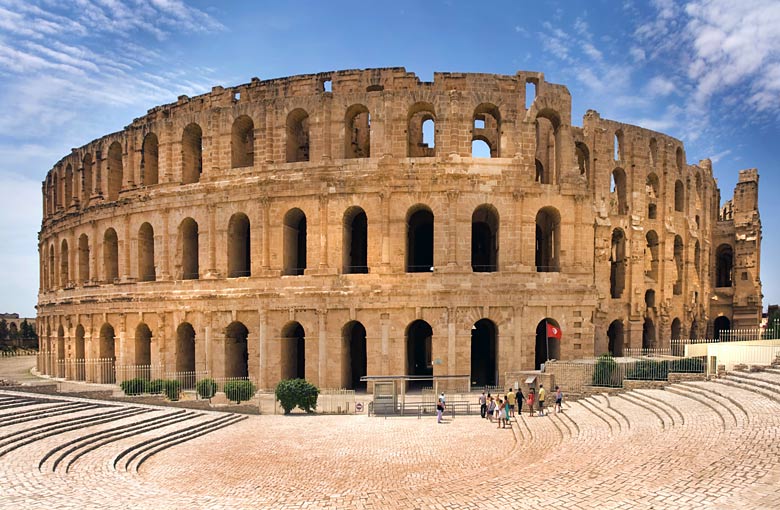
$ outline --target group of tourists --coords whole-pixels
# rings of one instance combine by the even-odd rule
[[[491,423],[498,423],[497,428],[505,428],[510,423],[510,419],[515,418],[515,412],[521,415],[523,402],[525,399],[529,412],[529,417],[534,417],[534,404],[538,406],[539,416],[546,416],[545,406],[546,394],[543,384],[539,384],[538,396],[532,386],[526,398],[520,388],[513,391],[510,387],[504,395],[494,396],[483,391],[479,398],[480,410],[481,417],[489,419]],[[562,412],[562,406],[563,394],[559,386],[555,386],[555,398],[554,413]]]

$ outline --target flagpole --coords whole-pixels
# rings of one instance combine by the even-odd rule
[[[548,323],[546,319],[545,320],[545,329],[546,349],[546,362],[549,361],[549,340]]]

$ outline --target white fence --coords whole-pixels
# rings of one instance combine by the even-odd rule
[[[684,347],[686,356],[700,356],[715,357],[717,365],[724,365],[726,370],[733,370],[734,366],[739,364],[754,365],[770,365],[780,354],[780,340],[758,340],[754,341],[732,342],[724,342],[688,345]]]

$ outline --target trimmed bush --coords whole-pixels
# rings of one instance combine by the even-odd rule
[[[125,395],[132,396],[139,395],[145,392],[146,387],[148,382],[143,379],[139,378],[135,378],[120,382],[120,387],[125,394]]]
[[[613,357],[607,353],[598,358],[594,371],[592,384],[595,386],[599,386],[618,387],[622,385],[619,368]]]
[[[198,394],[201,398],[208,399],[212,398],[215,394],[217,390],[217,382],[210,378],[206,378],[201,380],[196,383],[196,390]]]
[[[175,401],[179,400],[180,393],[181,389],[181,383],[177,380],[164,380],[164,392],[167,398],[172,401]]]
[[[276,400],[280,402],[285,414],[289,414],[295,407],[299,407],[306,412],[310,413],[316,410],[318,396],[320,391],[316,386],[303,379],[287,379],[279,382],[275,391]]]
[[[145,387],[145,392],[151,394],[162,394],[164,390],[166,381],[162,379],[156,379],[151,381],[147,381]]]
[[[225,382],[223,390],[227,398],[238,403],[248,400],[255,394],[256,389],[253,383],[247,380],[237,380],[235,381],[231,381]]]

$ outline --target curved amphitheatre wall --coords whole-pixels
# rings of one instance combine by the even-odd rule
[[[332,72],[249,83],[232,88],[214,87],[210,93],[154,108],[121,131],[80,146],[56,164],[43,183],[43,222],[40,237],[39,333],[46,356],[40,370],[62,376],[98,378],[75,368],[77,360],[114,359],[117,365],[148,365],[221,377],[250,377],[262,387],[272,387],[280,378],[301,375],[323,387],[353,387],[361,374],[471,374],[472,382],[497,384],[507,370],[532,369],[544,357],[541,327],[546,319],[562,327],[564,340],[550,348],[551,357],[570,359],[631,347],[668,346],[670,336],[702,335],[712,328],[713,313],[733,318],[733,288],[714,306],[717,248],[724,243],[735,250],[734,221],[719,221],[719,194],[709,161],[686,165],[682,142],[660,133],[600,118],[596,111],[587,111],[581,128],[571,125],[571,97],[566,87],[546,82],[542,73],[520,72],[513,76],[437,72],[429,83],[400,68]],[[491,157],[471,157],[474,140],[485,142]],[[756,267],[746,294],[761,297]],[[742,173],[740,185],[758,186],[754,171]]]

